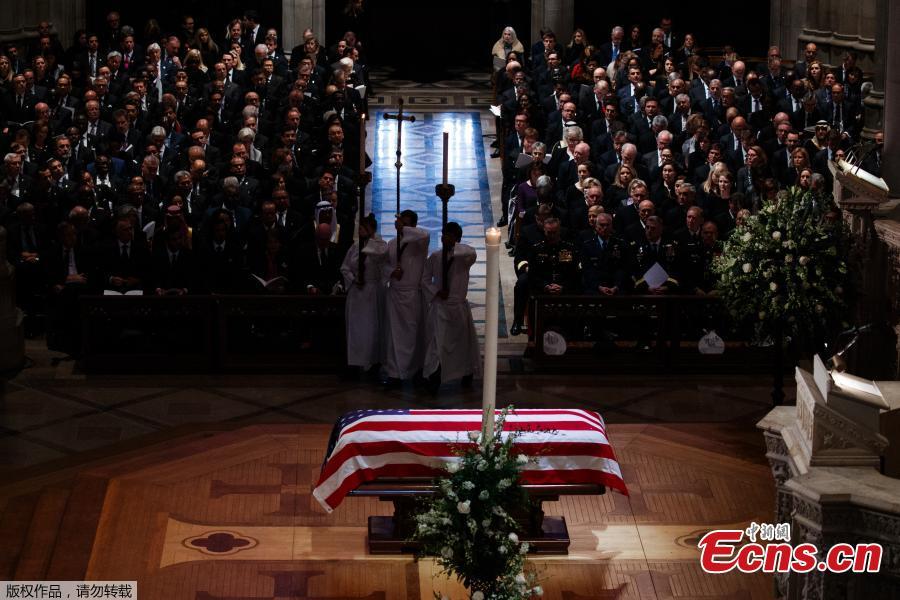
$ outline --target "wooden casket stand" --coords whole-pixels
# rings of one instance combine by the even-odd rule
[[[364,484],[348,494],[352,496],[375,497],[382,501],[391,501],[394,506],[394,516],[368,516],[368,549],[370,554],[395,554],[414,553],[419,550],[419,544],[410,541],[416,527],[415,515],[421,510],[421,500],[434,494],[438,490],[434,480],[427,478],[408,478],[392,480],[383,479]],[[531,485],[524,486],[531,499],[531,506],[513,513],[513,517],[520,523],[520,540],[529,544],[531,553],[547,555],[564,555],[568,553],[570,540],[565,520],[563,516],[544,516],[543,502],[558,501],[560,495],[600,495],[605,493],[605,487],[598,484],[577,484]]]

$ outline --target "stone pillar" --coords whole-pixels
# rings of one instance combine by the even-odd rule
[[[555,32],[558,41],[562,43],[568,39],[574,28],[574,0],[532,0],[531,22],[532,42],[537,42],[540,30],[550,28]]]
[[[804,17],[809,3],[816,0],[772,0],[770,7],[770,45],[775,45],[779,47],[784,58],[794,60],[800,60],[803,56],[802,43],[799,38],[804,26],[805,21]]]
[[[882,174],[894,195],[900,194],[900,115],[897,110],[900,105],[900,74],[897,70],[900,65],[900,6],[892,0],[884,0],[883,26],[884,43],[879,47],[884,56],[883,121],[885,136],[884,160]]]
[[[22,311],[15,306],[15,270],[6,259],[7,241],[7,231],[0,225],[0,372],[12,371],[21,368],[24,363],[24,317]]]
[[[302,42],[302,32],[309,27],[314,31],[321,44],[327,44],[325,37],[325,0],[282,0],[282,43],[286,51],[290,51],[294,47]]]
[[[51,23],[52,29],[65,49],[71,44],[75,30],[85,27],[85,0],[68,0],[64,2],[53,2],[49,0],[5,0],[3,10],[0,10],[0,41],[21,41],[36,37],[36,27],[38,22],[45,19]]]

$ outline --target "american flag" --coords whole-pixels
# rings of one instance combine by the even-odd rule
[[[480,431],[482,422],[482,410],[360,410],[347,413],[338,420],[332,432],[326,457],[313,495],[328,513],[337,507],[346,495],[364,483],[381,478],[389,479],[440,476],[448,463],[461,460],[453,451],[474,445],[468,438],[469,431]],[[607,436],[605,423],[597,412],[577,409],[521,409],[508,412],[502,435],[519,432],[514,446],[519,452],[536,458],[523,467],[521,482],[528,484],[601,484],[628,495],[618,462]]]

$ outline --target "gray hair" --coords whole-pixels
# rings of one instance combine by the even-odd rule
[[[110,51],[107,55],[107,59],[112,58],[117,58],[121,60],[123,55],[119,52],[115,50],[112,51]]]
[[[159,44],[155,42],[154,42],[147,47],[147,52],[154,51],[160,51],[161,53],[161,48]]]
[[[257,106],[252,105],[248,105],[243,108],[241,113],[243,119],[249,116],[258,117],[259,110]]]
[[[186,177],[190,178],[191,176],[190,172],[186,170],[180,170],[174,174],[174,179],[176,180],[180,178]]]
[[[12,162],[12,160],[19,157],[20,156],[18,153],[14,152],[8,152],[4,157],[4,163],[8,163]]]
[[[254,48],[255,53],[259,52],[263,52],[265,54],[269,53],[268,52],[268,47],[264,44],[257,44]]]
[[[224,179],[222,184],[223,190],[228,189],[234,189],[235,191],[239,189],[239,182],[236,176],[229,176]]]
[[[151,165],[155,168],[159,166],[159,160],[155,155],[149,154],[143,158],[142,164],[146,164]]]
[[[255,140],[255,133],[252,129],[248,127],[244,127],[239,130],[237,136],[237,140],[242,142]]]
[[[668,120],[665,116],[661,115],[656,115],[652,120],[652,126],[659,127],[665,130],[668,126]]]
[[[688,94],[684,93],[678,93],[675,98],[676,102],[680,102],[686,100],[690,101],[690,98]]]
[[[152,128],[150,133],[151,137],[158,136],[166,137],[167,135],[165,129],[161,126],[157,125]]]
[[[696,189],[694,185],[686,182],[681,184],[682,185],[678,187],[679,191],[684,190],[684,191],[689,193],[694,194],[696,193]]]
[[[563,138],[568,141],[570,140],[577,141],[583,141],[583,133],[582,129],[578,126],[570,126],[565,129]]]
[[[532,153],[537,152],[542,152],[546,153],[547,150],[546,145],[542,142],[535,142],[532,146]]]

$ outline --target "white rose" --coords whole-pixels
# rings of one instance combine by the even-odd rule
[[[785,255],[785,263],[787,263],[789,264],[793,262],[793,255],[789,254]]]
[[[483,528],[487,529],[490,527],[491,521],[490,519],[484,519],[481,524]]]
[[[485,597],[483,592],[479,591],[475,591],[471,596],[471,600],[484,600]]]
[[[529,544],[527,543],[522,543],[520,546],[519,550],[520,554],[527,554],[529,550]]]
[[[457,508],[458,512],[462,514],[470,514],[470,501],[466,500],[468,501],[462,502],[457,502]]]
[[[482,501],[484,501],[488,500],[489,496],[489,494],[487,490],[482,490],[479,494],[478,498]]]
[[[515,532],[511,532],[508,536],[510,540],[514,543],[518,543],[519,539],[516,533]]]
[[[475,485],[473,482],[469,481],[465,481],[462,483],[462,487],[466,490],[470,490],[474,489]]]
[[[778,284],[774,282],[770,282],[769,289],[774,292],[778,290]]]
[[[486,461],[482,460],[481,461],[480,460],[475,468],[479,471],[485,471],[489,465]]]
[[[809,257],[805,256],[801,256],[798,261],[801,266],[803,266],[807,265],[809,261]]]
[[[501,554],[505,555],[507,552],[508,551],[506,547],[502,545],[498,547],[498,552]]]
[[[752,270],[752,264],[750,263],[744,263],[742,266],[742,271],[745,273],[750,273]]]
[[[747,232],[742,235],[742,238],[741,238],[743,242],[749,242],[752,238],[753,237],[751,233]]]
[[[544,592],[541,586],[536,586],[531,590],[532,594],[538,596],[542,596]]]
[[[776,230],[772,234],[772,239],[777,241],[781,239],[781,232]]]
[[[448,472],[452,474],[456,473],[459,471],[460,467],[459,463],[455,462],[450,462],[445,467]]]
[[[527,584],[527,580],[524,574],[525,573],[518,573],[515,578],[515,582],[518,584]]]
[[[499,481],[497,485],[497,489],[501,491],[507,488],[511,485],[511,481],[508,479],[503,479]]]
[[[526,455],[522,454],[518,454],[516,457],[516,461],[518,465],[524,465],[528,463],[529,459],[530,458]]]

